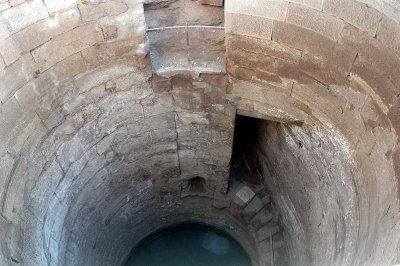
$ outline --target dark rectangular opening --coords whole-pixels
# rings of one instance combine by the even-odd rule
[[[229,186],[232,187],[237,182],[254,184],[258,184],[262,183],[262,176],[259,170],[257,162],[256,147],[258,144],[257,140],[260,135],[261,125],[268,121],[246,116],[238,115],[236,117],[234,135],[233,148],[229,181]]]

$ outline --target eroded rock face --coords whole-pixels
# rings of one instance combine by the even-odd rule
[[[154,230],[189,220],[204,222],[224,229],[239,241],[249,253],[254,263],[270,263],[269,257],[259,256],[273,250],[278,254],[287,254],[291,265],[387,265],[400,263],[399,171],[400,47],[400,8],[392,1],[315,0],[291,1],[225,1],[225,16],[217,1],[152,1],[127,0],[107,1],[0,0],[0,265],[113,265],[122,262],[134,245]],[[263,119],[252,130],[252,152],[261,176],[261,184],[228,185],[236,114]],[[175,39],[170,33],[147,39],[146,28],[185,24],[221,26],[225,18],[225,32],[184,32]],[[243,204],[237,204],[237,196],[244,185],[255,194]],[[196,176],[202,178],[202,191],[189,190],[188,181]],[[281,234],[274,235],[272,247],[268,237],[280,230],[279,224],[284,227],[284,240]],[[176,67],[178,58],[186,61]],[[150,59],[149,51],[158,52]]]

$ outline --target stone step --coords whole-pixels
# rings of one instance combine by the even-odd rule
[[[272,213],[269,211],[264,207],[264,208],[259,211],[250,221],[250,225],[256,230],[258,230],[272,220]]]
[[[273,222],[269,222],[269,223],[260,228],[256,233],[256,237],[258,242],[262,242],[262,241],[279,232],[280,230],[279,226],[275,223]]]
[[[243,209],[242,214],[243,218],[248,222],[264,207],[264,203],[257,197],[254,197],[247,206]]]

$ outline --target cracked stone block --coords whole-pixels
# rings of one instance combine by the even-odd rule
[[[235,195],[234,202],[241,207],[243,207],[246,205],[254,198],[255,194],[248,186],[243,186]]]
[[[245,208],[242,213],[245,220],[248,221],[258,213],[264,206],[263,202],[257,197],[254,197],[250,202]]]

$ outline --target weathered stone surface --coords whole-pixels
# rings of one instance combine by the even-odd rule
[[[277,1],[265,0],[267,1],[257,1],[259,0],[252,1],[248,1],[244,2],[234,0],[236,1],[227,1],[225,5],[226,14],[227,13],[247,14],[248,15],[262,17],[274,20],[283,21],[286,17],[288,6],[288,2],[279,0]]]
[[[0,95],[0,100],[4,103],[11,94],[21,87],[30,80],[34,78],[37,70],[36,65],[30,55],[27,55],[22,57],[16,62],[10,66],[6,70],[5,68],[4,74],[0,76],[0,88],[1,86]]]
[[[372,65],[378,69],[394,86],[398,87],[400,84],[400,77],[399,73],[400,65],[400,58],[395,56],[391,51],[391,50],[384,46],[377,40],[358,30],[353,27],[346,27],[342,33],[341,42],[345,44],[350,49],[354,49],[365,59]]]
[[[5,196],[7,192],[8,183],[12,174],[11,172],[14,164],[14,158],[12,158],[10,154],[6,153],[1,157],[0,164],[1,168],[4,169],[0,174],[0,206],[3,206],[3,201]]]
[[[77,0],[44,0],[45,3],[49,12],[52,13],[67,9],[68,8],[75,6],[77,4]]]
[[[252,218],[250,222],[251,226],[255,228],[257,230],[271,221],[272,217],[272,213],[267,210],[265,208],[260,211]]]
[[[331,16],[327,15],[322,12],[300,6],[294,4],[290,4],[289,7],[286,22],[292,23],[299,26],[316,32],[327,37],[328,38],[333,40],[337,40],[340,36],[340,34],[344,27],[344,22],[341,20]]]
[[[70,9],[70,10],[60,13],[31,25],[22,30],[15,34],[15,37],[18,41],[21,47],[24,52],[28,52],[32,49],[48,41],[52,38],[58,35],[68,31],[78,26],[80,17],[79,12],[75,9]]]
[[[144,5],[145,9],[146,23],[147,27],[151,28],[181,25],[203,25],[222,26],[224,19],[224,9],[220,7],[216,6],[204,5],[199,1],[173,0],[162,1],[159,0],[155,1],[149,1]]]
[[[91,68],[95,68],[100,65],[109,63],[123,59],[131,58],[133,62],[137,62],[137,65],[143,68],[147,66],[143,65],[147,62],[140,56],[137,58],[132,56],[137,56],[137,50],[141,43],[141,39],[127,39],[129,40],[114,41],[100,44],[92,46],[82,51],[82,55],[86,62]]]
[[[118,28],[114,26],[107,26],[102,28],[104,40],[107,41],[113,39],[115,39],[118,35]]]
[[[342,19],[364,31],[368,32],[373,37],[376,33],[380,19],[381,19],[383,15],[376,10],[358,2],[350,0],[325,0],[323,8],[324,11]]]
[[[230,206],[230,198],[225,194],[223,194],[219,192],[215,192],[214,195],[213,206],[216,208],[220,209],[229,208]]]
[[[97,31],[94,24],[89,24],[82,26],[78,27],[68,32],[58,36],[50,41],[34,50],[32,54],[39,66],[41,71],[45,70],[69,56],[95,44],[103,40],[101,32]]]
[[[0,12],[10,8],[11,6],[8,0],[4,0],[0,1]]]
[[[230,49],[227,53],[228,58],[231,60],[237,65],[250,69],[255,68],[270,72],[270,73],[274,73],[276,71],[270,71],[274,69],[275,65],[275,58],[272,57],[267,55],[259,54],[248,52],[244,50],[234,49]]]
[[[16,39],[12,36],[7,39],[3,41],[0,41],[0,47],[1,45],[2,49],[0,52],[7,66],[15,62],[21,56],[22,52],[20,46],[20,45]]]
[[[343,45],[339,45],[331,40],[321,35],[305,29],[292,25],[279,22],[275,22],[274,26],[273,37],[274,41],[280,42],[292,47],[295,47],[315,56],[316,57],[314,61],[318,67],[307,66],[309,74],[313,69],[317,71],[340,71],[342,74],[336,74],[339,78],[329,78],[324,82],[344,83],[343,78],[347,75],[342,73],[348,73],[356,57],[357,52],[352,50],[347,42]],[[302,58],[302,62],[307,62],[312,63],[313,60],[307,60],[311,57],[307,56]]]
[[[49,16],[47,12],[46,6],[44,4],[41,0],[33,0],[31,1],[27,1],[24,3],[15,7],[9,9],[3,12],[0,16],[7,24],[12,33],[17,32],[22,29],[36,22]]]
[[[241,207],[243,207],[246,205],[254,198],[255,194],[249,187],[244,185],[235,193],[234,199],[234,203]]]
[[[396,98],[399,93],[398,89],[389,81],[386,78],[379,68],[371,64],[366,60],[363,57],[359,56],[352,67],[351,72],[355,74],[364,80],[369,86],[373,88],[376,93],[380,96],[382,100],[386,105],[391,106],[393,102]]]
[[[3,112],[0,115],[0,123],[2,126],[0,130],[0,135],[1,139],[0,146],[4,151],[6,143],[12,135],[12,129],[16,127],[20,122],[23,117],[23,113],[20,109],[15,99],[12,98],[6,102],[2,107]]]
[[[260,265],[270,258],[260,248],[268,249],[268,237],[257,244],[251,233],[270,222],[269,212],[247,224],[242,215],[260,195],[259,188],[271,192],[272,204],[261,209],[259,213],[275,208],[286,227],[287,247],[293,259],[289,264],[312,265],[363,264],[367,261],[372,265],[397,264],[399,236],[398,217],[398,116],[399,65],[396,58],[397,26],[382,20],[375,38],[358,28],[347,25],[338,40],[336,24],[329,25],[332,14],[321,10],[321,0],[266,1],[235,1],[239,5],[259,8],[257,12],[280,19],[289,1],[289,10],[281,27],[266,37],[244,36],[254,29],[249,26],[242,34],[228,34],[227,49],[229,75],[200,74],[185,68],[188,79],[171,73],[162,77],[152,76],[144,35],[145,27],[142,2],[134,0],[123,1],[129,9],[121,14],[97,18],[88,32],[98,31],[99,40],[69,54],[62,50],[66,41],[59,41],[49,55],[43,50],[37,62],[46,65],[40,73],[30,54],[32,49],[43,47],[85,24],[76,17],[67,18],[68,10],[62,13],[50,12],[50,1],[45,1],[52,17],[36,20],[14,33],[3,14],[33,1],[0,1],[5,9],[0,16],[0,43],[14,38],[22,49],[0,58],[0,151],[0,194],[8,187],[5,202],[1,202],[0,231],[7,239],[5,248],[0,251],[0,264],[9,265],[11,257],[20,264],[45,265],[78,265],[117,264],[141,238],[169,222],[173,224],[192,219],[225,228],[242,242],[252,258],[260,257]],[[263,177],[262,184],[251,186],[257,195],[243,209],[228,201],[214,202],[219,197],[179,197],[183,182],[198,175],[205,178],[208,196],[227,189],[236,113],[266,120],[257,122],[257,130],[243,130],[256,145],[248,147],[258,160],[257,165]],[[182,60],[203,59],[201,71],[209,70],[218,56],[225,57],[224,32],[211,44],[212,34],[183,31],[177,36],[169,33],[149,45],[167,45],[158,55],[170,63],[174,55],[185,54]],[[217,8],[192,1],[178,0],[152,14],[163,14],[152,21],[173,25],[196,24],[221,25],[223,18],[221,9],[205,14],[202,10]],[[383,7],[399,5],[391,0],[360,0],[354,4],[365,3],[389,14]],[[111,1],[85,0],[78,2],[95,8]],[[263,6],[281,6],[282,10],[266,10]],[[53,1],[59,8],[69,1]],[[274,249],[274,258],[282,258],[280,251]],[[76,35],[85,40],[86,29]],[[234,188],[227,195],[237,199]],[[109,12],[101,9],[93,18]],[[10,177],[8,185],[4,185],[4,176]],[[4,54],[6,45],[1,45],[0,54]],[[254,13],[245,15],[253,22]],[[54,62],[47,66],[43,59]],[[253,214],[259,206],[248,212]],[[398,16],[391,19],[397,23]]]
[[[15,6],[22,3],[26,2],[26,0],[9,0],[9,1],[11,5],[11,6]]]
[[[262,54],[298,63],[301,57],[301,51],[278,43],[270,40],[265,39],[253,38],[247,36],[235,35],[230,35],[227,39],[227,50],[229,51],[232,47],[236,49],[240,49],[258,54]]]
[[[290,2],[313,8],[317,10],[322,11],[323,5],[324,0],[291,0]]]
[[[110,1],[93,4],[88,2],[87,3],[83,3],[78,5],[82,18],[83,21],[92,21],[103,17],[110,16],[114,16],[122,13],[126,11],[127,11],[127,7],[123,1],[117,1],[119,0],[115,1]]]
[[[380,23],[378,28],[377,35],[377,39],[385,45],[392,48],[395,52],[400,58],[400,27],[399,23],[387,18],[383,18]]]
[[[280,231],[279,226],[273,222],[270,222],[262,227],[256,232],[257,238],[258,241],[260,242],[272,236]]]
[[[204,5],[209,5],[222,7],[224,4],[224,0],[201,0],[201,3]]]
[[[245,220],[250,221],[264,206],[263,202],[257,197],[254,197],[250,202],[244,209],[242,213],[243,216]]]
[[[396,130],[398,132],[400,132],[400,100],[398,99],[397,98],[397,102],[394,103],[392,107],[391,107],[389,111],[388,116],[393,126]]]

